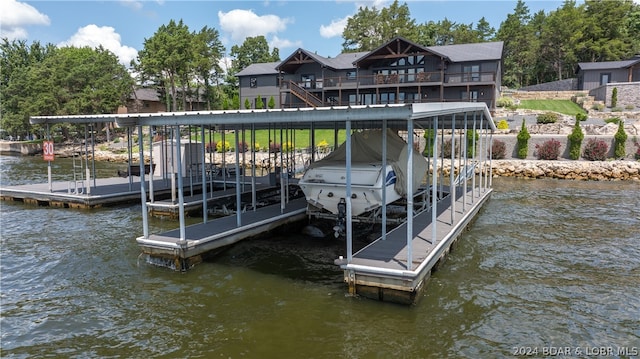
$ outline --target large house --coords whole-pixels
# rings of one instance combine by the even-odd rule
[[[501,85],[503,42],[493,42],[427,47],[416,44],[398,36],[371,52],[343,53],[334,58],[327,58],[303,49],[298,49],[281,62],[252,64],[235,75],[239,78],[240,103],[244,106],[247,99],[254,109],[260,97],[264,109],[272,97],[276,108],[286,108],[403,103],[426,102],[458,102],[462,101],[485,102],[490,109],[494,109]]]

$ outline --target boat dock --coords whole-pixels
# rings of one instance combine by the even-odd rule
[[[341,268],[350,293],[380,300],[410,304],[417,300],[431,272],[450,250],[455,241],[491,196],[491,140],[496,128],[486,105],[482,103],[431,103],[329,107],[323,108],[270,109],[78,116],[44,116],[31,118],[32,123],[45,124],[69,121],[76,123],[114,122],[121,128],[136,129],[139,135],[149,131],[148,152],[152,158],[145,158],[143,135],[138,136],[139,161],[159,165],[158,170],[175,178],[176,193],[172,193],[170,202],[148,197],[159,192],[155,181],[146,181],[142,172],[137,188],[142,206],[143,235],[135,239],[149,262],[182,271],[190,268],[208,254],[234,243],[313,216],[310,206],[322,195],[334,199],[334,193],[340,193],[335,235],[344,235],[345,251],[339,258],[326,258]],[[384,193],[373,223],[381,223],[380,237],[362,249],[354,251],[354,223],[363,219],[352,214],[352,201],[363,197],[368,201],[371,196],[363,192],[361,183],[352,183],[351,134],[366,129],[392,131],[405,136],[405,171],[398,178],[410,194],[421,192],[413,183],[421,178],[425,200],[416,207],[415,196],[404,197],[405,221],[387,220],[387,204]],[[298,168],[289,151],[281,151],[273,155],[276,171],[269,175],[269,183],[258,183],[255,176],[241,177],[240,144],[247,131],[254,142],[256,130],[269,131],[270,141],[282,144],[294,139],[295,130],[309,130],[309,148],[316,148],[315,129],[333,130],[336,147],[339,133],[345,138],[344,176],[340,191],[328,190],[317,194],[318,198],[296,198],[292,192],[296,182],[292,175]],[[183,184],[191,168],[205,168],[205,131],[220,131],[235,141],[235,180],[228,190],[212,192],[205,186],[200,186],[201,195],[184,196],[189,186]],[[148,215],[159,211],[178,218],[178,228],[162,233],[149,233]],[[229,215],[209,220],[209,206],[220,203],[219,195],[224,195],[230,208]],[[185,226],[185,215],[200,206],[203,214],[202,223]],[[163,129],[171,138],[159,144],[150,140],[157,129]],[[188,135],[188,144],[182,143],[183,130],[200,129],[195,144]],[[277,203],[259,203],[258,194],[277,197]],[[414,170],[414,151],[427,162]],[[251,174],[255,174],[255,151],[250,151]],[[201,177],[200,183],[208,183],[206,171],[196,171]],[[387,157],[387,141],[382,139],[382,158]],[[306,182],[307,186],[324,181],[321,177]],[[317,159],[312,150],[306,168]],[[255,142],[243,147],[256,148]],[[386,168],[386,159],[382,159],[382,168]],[[397,227],[387,231],[387,224]],[[445,145],[450,147],[445,156]]]

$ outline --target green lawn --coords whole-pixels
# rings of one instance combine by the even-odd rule
[[[518,108],[525,109],[548,111],[553,111],[561,113],[567,115],[571,116],[575,116],[579,112],[585,113],[587,112],[575,103],[569,100],[521,100],[520,105],[519,103]]]
[[[269,145],[269,141],[276,144],[287,143],[293,144],[295,139],[295,148],[304,148],[310,146],[310,130],[289,130],[287,136],[287,131],[283,130],[281,139],[280,130],[273,131],[261,130],[256,130],[255,135],[256,148],[266,150]],[[315,143],[317,147],[321,142],[325,143],[329,146],[333,146],[335,141],[333,130],[315,130]],[[211,141],[208,132],[205,135],[205,143],[214,142],[218,142],[222,140],[222,134],[218,132],[211,134]],[[233,133],[225,135],[225,141],[229,143],[230,147],[234,147],[235,138]],[[253,142],[251,136],[251,132],[246,130],[244,140],[250,148]],[[345,134],[344,130],[339,130],[338,139],[338,144],[344,142],[345,138]],[[200,134],[198,131],[198,135],[192,133],[192,140],[200,142]],[[242,134],[240,134],[240,142],[242,142]]]

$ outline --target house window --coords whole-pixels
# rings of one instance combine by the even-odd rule
[[[310,89],[315,88],[315,75],[311,74],[307,74],[309,75],[301,75],[301,85],[302,87]]]
[[[480,66],[478,65],[465,65],[467,66],[463,66],[463,82],[475,82],[480,81]]]
[[[461,91],[461,99],[466,101],[473,102],[477,102],[478,98],[478,91],[476,90],[470,90],[469,92],[463,91]]]
[[[346,73],[346,79],[349,80],[355,80],[356,78],[356,72],[354,71],[350,71]]]
[[[610,82],[611,82],[611,73],[601,73],[600,76],[600,86],[605,85]]]
[[[255,77],[251,77],[250,80],[250,87],[252,88],[256,88],[257,86],[257,78]]]

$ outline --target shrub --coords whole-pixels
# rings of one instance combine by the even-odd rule
[[[623,108],[621,107],[615,106],[617,107],[612,107],[611,110],[611,112],[622,112],[623,110]]]
[[[635,148],[636,146],[636,151],[634,157],[636,160],[640,160],[640,144],[635,136],[634,136],[633,140],[634,144]]]
[[[606,160],[606,156],[608,152],[608,146],[605,141],[601,140],[593,139],[589,139],[586,144],[583,152],[583,156],[586,160],[595,161],[602,161]]]
[[[582,112],[578,112],[575,117],[577,121],[586,121],[588,117],[587,114],[586,114]]]
[[[424,153],[423,152],[424,156],[430,157],[433,156],[433,144],[435,140],[436,136],[436,132],[432,129],[425,129],[423,137],[425,138],[426,142]]]
[[[477,140],[479,137],[479,135],[477,131],[468,131],[467,134],[467,156],[469,157],[473,157],[476,152],[476,148]]]
[[[524,118],[522,122],[522,127],[517,136],[517,150],[518,156],[520,159],[524,159],[527,157],[528,149],[528,141],[530,137],[530,135],[527,130],[525,123],[525,122]]]
[[[273,96],[271,96],[268,102],[268,105],[267,105],[269,109],[274,109],[275,107],[275,100]]]
[[[444,142],[443,153],[444,154],[442,154],[444,158],[451,158],[452,152],[451,154],[452,148],[451,143],[451,139],[449,139]],[[458,153],[459,149],[459,144],[457,141],[455,144],[455,153]]]
[[[226,152],[230,150],[230,145],[228,141],[221,141],[217,142],[215,147],[217,152]]]
[[[249,147],[247,143],[243,141],[242,141],[238,143],[238,152],[240,152],[240,153],[248,151]]]
[[[509,129],[509,125],[507,121],[505,119],[501,119],[497,124],[497,128],[500,130],[507,130]]]
[[[632,110],[636,107],[632,104],[629,104],[625,106],[625,109],[628,110]]]
[[[568,135],[569,144],[569,155],[570,159],[575,160],[579,159],[580,155],[580,152],[582,141],[584,138],[584,134],[580,126],[578,118],[574,126],[572,133]]]
[[[618,124],[620,122],[620,118],[618,117],[610,117],[612,118],[608,118],[604,120],[606,124],[607,123],[611,123]]]
[[[559,118],[557,114],[553,112],[547,112],[543,114],[539,114],[537,117],[537,123],[540,124],[554,123],[558,121]]]
[[[591,109],[599,111],[602,111],[604,108],[605,107],[604,104],[600,103],[594,103],[591,108]]]
[[[617,87],[614,87],[612,91],[611,102],[611,107],[613,108],[617,107],[617,99],[618,91]]]
[[[260,94],[256,98],[256,103],[255,101],[256,107],[256,109],[263,109],[264,107],[264,103]]]
[[[491,150],[491,158],[494,159],[504,159],[506,156],[506,146],[505,142],[498,140],[493,140]]]
[[[499,107],[505,107],[509,108],[513,106],[515,104],[513,99],[508,97],[500,97],[496,102],[496,106]]]
[[[276,153],[280,152],[281,145],[278,143],[273,143],[273,142],[269,144],[269,152],[272,153]]]
[[[559,141],[553,139],[549,139],[551,140],[546,141],[541,145],[537,144],[536,147],[538,159],[545,160],[557,160],[560,153],[560,149],[561,145]]]
[[[211,153],[216,151],[217,142],[210,142],[208,143],[207,143],[205,147],[206,153]]]
[[[245,100],[245,104],[244,102],[245,109],[249,109],[251,108],[251,104],[248,98],[246,99]]]
[[[624,129],[624,121],[618,121],[618,129],[614,137],[614,154],[616,158],[624,158],[626,154],[625,148],[627,137],[627,135]]]

